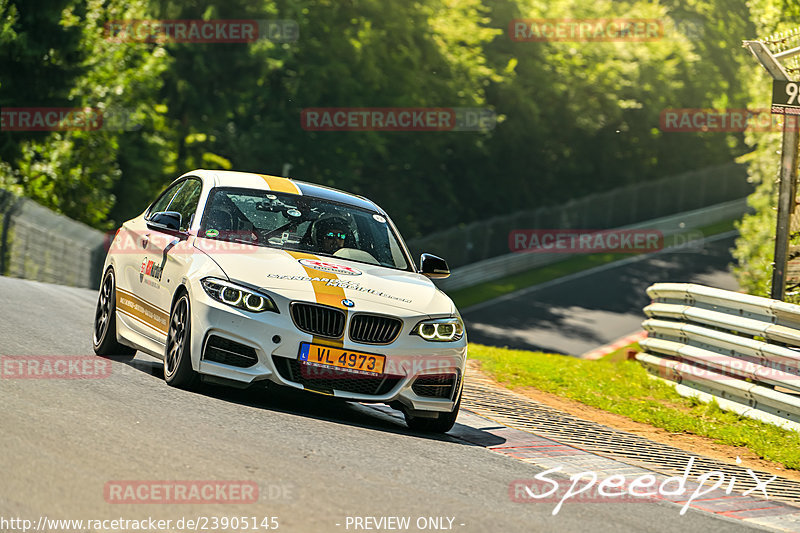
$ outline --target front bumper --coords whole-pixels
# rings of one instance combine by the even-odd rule
[[[298,361],[300,343],[315,343],[313,336],[298,329],[290,317],[289,304],[293,301],[309,301],[305,292],[298,291],[294,298],[273,297],[280,312],[249,313],[225,305],[208,296],[198,283],[192,289],[192,367],[201,374],[246,384],[267,380],[279,385],[359,402],[397,403],[413,411],[448,412],[453,410],[463,379],[467,353],[466,337],[454,342],[442,343],[426,341],[409,332],[419,321],[430,317],[424,315],[396,316],[404,322],[401,332],[392,343],[384,345],[361,344],[350,340],[347,333],[352,312],[346,309],[347,321],[341,349],[384,355],[387,366],[393,372],[376,376],[350,373],[328,368],[310,367]],[[232,346],[229,340],[244,348],[230,350],[246,352],[249,356],[243,359],[227,358],[219,355]],[[446,397],[432,397],[439,383],[446,383],[446,375],[452,375],[453,383]],[[213,339],[212,345],[223,347],[209,356],[209,343]],[[421,382],[415,381],[421,376],[426,376]],[[370,312],[362,307],[359,313]],[[316,339],[318,344],[326,342]]]

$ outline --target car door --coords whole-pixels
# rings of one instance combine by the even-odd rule
[[[149,221],[155,213],[168,210],[173,199],[184,183],[179,181],[166,189],[153,203],[147,211],[144,217],[138,217],[125,223],[117,237],[121,241],[116,245],[120,251],[116,253],[117,287],[117,302],[118,318],[124,322],[127,327],[140,334],[158,341],[164,332],[163,312],[159,311],[146,290],[150,277],[147,271],[148,257],[152,257],[150,238],[153,231],[149,226]]]
[[[190,228],[197,210],[198,203],[202,189],[202,181],[197,178],[187,178],[181,182],[180,187],[164,210],[179,213],[181,217],[180,227],[176,229],[167,228],[150,222],[147,227],[149,231],[145,236],[147,243],[144,256],[140,267],[142,279],[141,289],[143,297],[157,309],[157,319],[164,328],[158,340],[163,343],[166,339],[166,334],[172,298],[186,271],[192,256],[192,251],[188,241]]]

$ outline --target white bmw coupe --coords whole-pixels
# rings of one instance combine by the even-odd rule
[[[418,269],[392,221],[382,209],[368,199],[318,185],[254,173],[196,170],[179,177],[139,216],[124,223],[111,244],[103,270],[93,332],[93,346],[97,355],[128,359],[138,350],[163,360],[164,378],[169,385],[188,388],[202,380],[242,387],[262,380],[351,401],[385,403],[402,411],[410,429],[443,433],[451,429],[458,415],[467,353],[465,328],[454,303],[429,280],[450,275],[444,259],[422,253]]]

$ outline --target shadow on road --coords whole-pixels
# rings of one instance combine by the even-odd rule
[[[703,249],[688,253],[667,253],[655,254],[641,260],[528,292],[464,314],[470,341],[493,346],[577,355],[636,331],[645,317],[641,309],[651,302],[645,291],[652,284],[658,282],[696,282],[731,290],[736,288],[728,271],[728,265],[732,260],[729,250],[733,243],[733,237],[707,243]]]
[[[474,444],[446,435],[429,434],[412,431],[406,426],[401,413],[382,404],[371,405],[352,402],[279,386],[270,383],[262,382],[242,389],[207,383],[202,384],[194,391],[180,391],[189,394],[199,394],[222,401],[255,408],[263,409],[357,427],[433,440],[449,441],[470,446]],[[137,358],[124,364],[155,378],[163,381],[163,363],[140,354]],[[482,434],[482,447],[504,444],[505,440],[490,433],[457,424],[451,432],[458,435],[467,431],[474,436],[477,431]],[[149,359],[138,359],[143,356]]]

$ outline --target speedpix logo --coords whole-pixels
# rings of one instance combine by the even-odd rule
[[[300,259],[299,263],[305,266],[313,269],[337,274],[350,275],[361,275],[362,272],[352,267],[313,259]]]

